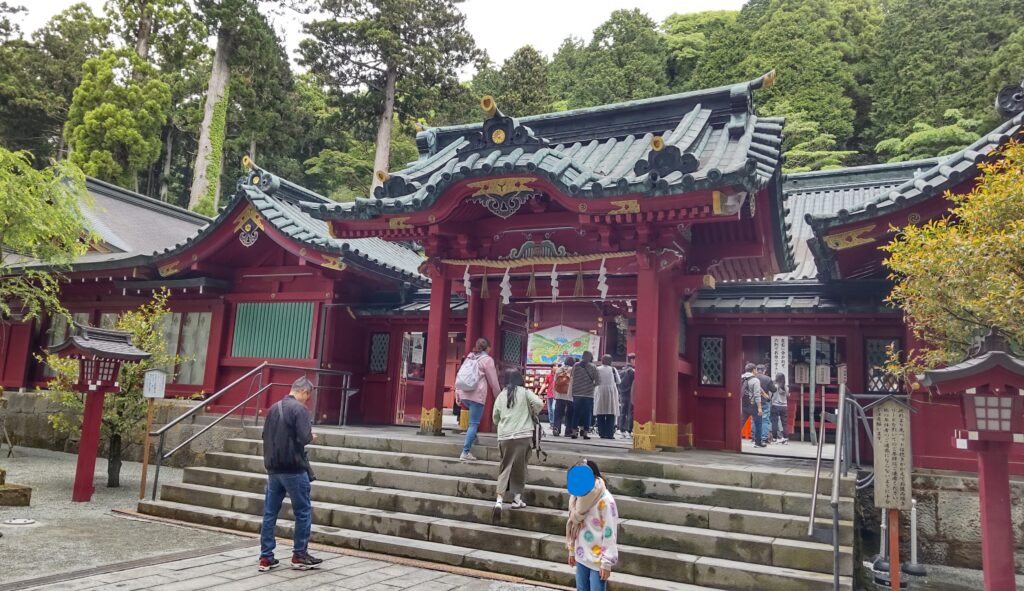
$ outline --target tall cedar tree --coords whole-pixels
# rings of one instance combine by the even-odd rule
[[[431,88],[442,86],[454,87],[458,71],[477,57],[475,42],[465,27],[465,16],[455,8],[462,0],[321,0],[318,9],[330,18],[307,23],[304,30],[311,36],[300,44],[303,63],[330,86],[334,94],[366,90],[366,97],[373,100],[367,106],[377,122],[374,170],[388,172],[391,131],[395,112],[404,120],[418,116],[418,111],[427,107],[422,100]]]
[[[143,61],[131,50],[109,50],[99,57],[87,61],[83,68],[83,80],[75,92],[65,129],[65,137],[71,149],[70,160],[88,174],[136,190],[138,186],[138,174],[158,158],[161,146],[160,133],[170,107],[170,90],[167,84],[160,80],[151,66]]]
[[[503,64],[500,72],[499,89],[497,96],[499,108],[505,113],[512,116],[525,116],[549,112],[552,106],[547,73],[548,63],[544,55],[531,46],[527,45],[516,50]]]
[[[666,18],[663,24],[663,28],[669,52],[668,67],[668,78],[670,87],[677,91],[694,90],[690,80],[695,70],[712,46],[712,40],[722,35],[730,27],[735,25],[738,11],[707,11],[705,12],[673,14]]]

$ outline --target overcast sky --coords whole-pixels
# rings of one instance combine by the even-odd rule
[[[743,0],[467,0],[460,6],[467,16],[467,25],[478,45],[487,51],[493,61],[499,64],[522,45],[530,44],[550,56],[567,36],[573,35],[588,40],[594,28],[606,20],[612,11],[622,8],[639,8],[658,22],[674,12],[697,12],[707,10],[740,9]],[[7,0],[11,5],[25,4],[28,8],[28,13],[21,22],[24,30],[30,33],[45,23],[49,18],[75,3],[77,0]],[[276,18],[275,25],[282,34],[293,57],[301,35],[301,23],[291,20],[283,22]],[[102,11],[104,0],[84,0],[98,13]]]

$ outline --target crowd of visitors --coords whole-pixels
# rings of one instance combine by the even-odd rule
[[[751,421],[751,438],[755,447],[766,447],[771,443],[784,444],[788,442],[785,431],[788,418],[788,390],[785,374],[779,373],[773,381],[768,375],[766,366],[747,363],[741,376],[741,393],[742,401],[741,426]]]

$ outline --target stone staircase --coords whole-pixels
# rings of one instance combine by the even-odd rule
[[[690,591],[710,590],[753,591],[773,590],[822,591],[832,590],[831,512],[826,496],[819,498],[815,538],[805,536],[814,473],[785,461],[701,452],[642,455],[549,442],[547,462],[529,467],[528,509],[504,512],[500,523],[491,523],[498,450],[488,435],[474,451],[482,461],[462,464],[457,460],[461,437],[421,438],[411,430],[363,431],[318,430],[318,443],[307,448],[318,478],[313,487],[313,542],[459,566],[569,586],[575,579],[565,562],[564,529],[567,498],[564,472],[584,454],[599,463],[617,500],[620,516],[620,562],[613,577],[615,591],[651,590]],[[160,500],[139,502],[141,513],[251,532],[260,531],[264,481],[259,430],[246,428],[245,438],[226,440],[223,452],[206,454],[207,467],[186,468],[182,482],[162,485]],[[852,590],[853,480],[841,481],[840,528],[842,589]],[[278,535],[291,536],[292,525],[286,503]],[[827,495],[831,484],[823,479],[818,490]]]

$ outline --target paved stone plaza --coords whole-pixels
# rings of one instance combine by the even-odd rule
[[[98,574],[24,589],[35,591],[69,591],[115,589],[122,591],[142,590],[161,591],[190,591],[194,590],[231,591],[255,590],[300,591],[322,589],[373,591],[540,591],[537,587],[479,579],[464,575],[414,567],[354,556],[332,554],[321,551],[317,554],[326,560],[320,569],[298,572],[283,565],[268,573],[258,573],[254,558],[259,552],[258,542],[249,546],[207,555]],[[281,560],[290,555],[290,547],[279,545],[277,554]]]

